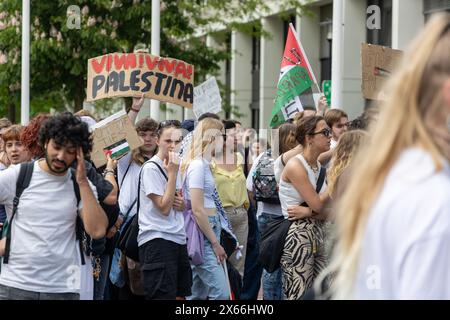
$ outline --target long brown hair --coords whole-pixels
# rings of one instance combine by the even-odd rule
[[[450,159],[448,140],[442,138],[443,132],[449,136],[445,121],[447,117],[441,88],[443,83],[450,75],[450,14],[437,14],[427,25],[408,50],[403,59],[402,65],[387,84],[388,96],[381,108],[379,119],[371,131],[371,143],[361,149],[354,161],[356,165],[351,174],[359,179],[351,179],[338,207],[336,222],[338,239],[330,266],[317,280],[316,289],[320,288],[320,282],[326,274],[334,274],[330,292],[335,299],[351,298],[356,276],[365,229],[370,210],[384,183],[387,175],[402,151],[410,147],[419,146],[430,154],[438,172],[443,166],[443,157]],[[438,134],[436,128],[442,129]]]

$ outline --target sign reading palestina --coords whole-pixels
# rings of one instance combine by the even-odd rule
[[[306,107],[316,108],[320,95],[320,91],[318,87],[317,82],[302,46],[295,35],[295,30],[292,24],[290,24],[283,57],[281,64],[280,77],[277,86],[277,91],[270,124],[271,128],[278,126],[294,116],[297,112],[302,111]]]
[[[183,61],[170,58],[164,58],[151,55],[147,53],[113,53],[93,58],[88,60],[87,101],[91,102],[103,98],[133,96],[142,96],[143,92],[145,97],[165,102],[173,103],[188,108],[193,108],[194,92],[193,82],[194,80],[194,66]]]

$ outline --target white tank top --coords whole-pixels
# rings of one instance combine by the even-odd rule
[[[290,206],[295,206],[299,205],[305,201],[291,183],[284,181],[281,177],[279,185],[279,196],[281,204],[283,216],[286,218],[288,217],[287,208]],[[319,174],[321,166],[317,160],[318,171],[315,173],[304,158],[300,153],[299,155],[295,156],[302,164],[305,168],[307,172],[309,180],[312,185],[314,189],[316,189],[317,181]],[[326,183],[325,180],[319,193],[323,193],[326,189]]]

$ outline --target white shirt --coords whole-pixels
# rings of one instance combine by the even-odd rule
[[[9,263],[1,265],[0,284],[28,291],[54,293],[79,292],[79,282],[70,280],[80,276],[80,259],[76,241],[75,228],[77,213],[77,203],[70,171],[65,176],[56,176],[42,170],[36,160],[29,187],[25,189],[20,199],[18,210],[13,221],[12,227]],[[20,165],[14,165],[0,173],[0,203],[5,204],[8,217],[10,220],[16,189],[16,181],[19,175]],[[89,182],[96,198],[95,187]],[[80,200],[79,206],[81,210],[82,204]]]
[[[186,171],[185,183],[186,183],[185,195],[186,199],[191,200],[190,189],[203,189],[204,195],[204,208],[212,209],[216,209],[216,206],[213,197],[215,190],[215,181],[210,168],[210,163],[206,159],[202,158],[198,158],[191,161]]]
[[[262,214],[260,213],[265,213],[280,216],[282,215],[281,207],[280,204],[273,204],[260,201],[258,201],[257,204],[257,217],[258,217]],[[262,156],[266,153],[262,152],[255,160],[253,163],[246,180],[246,186],[248,191],[253,192],[253,176],[257,165]]]
[[[120,191],[118,200],[121,213],[125,215],[128,211],[135,200],[137,196],[138,188],[138,182],[140,167],[136,162],[132,161],[131,152],[119,159],[117,168],[118,170],[118,180]],[[137,203],[135,203],[128,216],[131,217],[136,213],[136,209]],[[124,179],[124,175],[129,165],[131,166],[129,168]]]
[[[281,176],[285,166],[283,164],[281,160],[282,159],[282,155],[280,155],[274,162],[274,170],[275,178],[278,184],[280,183]]]
[[[142,169],[140,196],[139,221],[139,228],[138,243],[140,247],[152,239],[161,238],[181,245],[186,244],[186,234],[184,228],[184,217],[182,212],[176,211],[172,207],[168,216],[163,215],[154,205],[152,200],[148,196],[152,194],[159,196],[163,196],[167,185],[167,180],[155,164],[150,162],[151,161],[158,163],[167,176],[167,172],[163,167],[163,162],[156,154],[151,160],[146,163]],[[177,190],[181,189],[181,183],[177,177]]]
[[[290,206],[297,206],[305,201],[294,186],[294,185],[285,181],[282,178],[279,184],[279,196],[281,204],[282,209],[282,213],[285,218],[288,218],[287,208]],[[315,190],[320,172],[321,165],[317,160],[317,166],[318,168],[317,173],[314,172],[300,153],[289,161],[300,161],[305,168],[307,172],[309,181]],[[326,182],[324,181],[319,193],[325,192],[326,188]],[[291,160],[295,158],[299,160]]]
[[[372,207],[366,228],[362,248],[362,253],[354,289],[354,298],[359,299],[450,299],[450,167],[447,161],[444,169],[437,173],[430,155],[423,150],[415,148],[403,152],[389,173],[380,194]]]

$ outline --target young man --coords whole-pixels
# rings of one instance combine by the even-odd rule
[[[79,299],[80,255],[77,248],[76,231],[76,220],[79,215],[88,234],[95,239],[105,236],[108,222],[107,217],[98,203],[95,189],[86,177],[84,154],[91,151],[92,145],[87,126],[70,113],[64,112],[46,121],[39,132],[39,141],[45,149],[45,157],[33,163],[33,172],[29,186],[22,193],[15,217],[11,223],[11,216],[20,166],[13,166],[0,173],[0,203],[5,205],[10,220],[11,236],[9,259],[7,264],[2,261],[0,277],[0,299],[16,300]],[[78,202],[70,168],[73,161],[77,161],[75,176],[80,195],[80,202]],[[0,241],[0,256],[5,255],[6,237]]]

